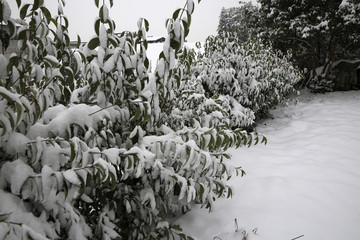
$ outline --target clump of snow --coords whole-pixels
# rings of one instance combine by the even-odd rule
[[[9,217],[6,221],[17,223],[23,223],[22,227],[25,227],[24,231],[30,232],[30,236],[36,236],[36,239],[42,239],[37,236],[46,236],[51,239],[56,239],[58,237],[55,231],[50,224],[42,221],[27,210],[24,202],[15,195],[6,192],[2,189],[0,189],[0,213],[10,213]],[[13,237],[12,239],[17,239],[21,237],[14,232],[10,234],[10,238]]]
[[[19,133],[14,132],[10,134],[9,135],[5,149],[7,154],[8,154],[12,155],[21,154],[25,155],[25,152],[27,148],[27,145],[30,141],[30,139],[25,136],[24,135]]]

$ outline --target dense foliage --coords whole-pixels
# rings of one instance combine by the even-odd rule
[[[195,55],[182,47],[189,30],[194,4],[192,0],[186,1],[185,8],[177,10],[166,23],[168,33],[154,73],[150,72],[146,54],[147,44],[146,36],[149,25],[145,19],[139,19],[137,39],[127,32],[115,34],[115,24],[109,15],[108,6],[113,6],[113,1],[94,1],[100,12],[94,23],[95,35],[83,46],[79,37],[77,49],[70,49],[67,19],[63,12],[64,1],[60,0],[57,15],[53,16],[46,7],[43,0],[35,0],[30,4],[17,0],[20,13],[21,23],[29,22],[18,27],[11,15],[7,0],[1,0],[1,20],[10,30],[2,36],[3,43],[12,38],[18,39],[19,54],[12,54],[8,59],[0,53],[0,239],[147,239],[176,238],[187,239],[178,226],[171,226],[167,220],[170,215],[189,210],[192,203],[198,203],[210,209],[215,198],[225,196],[230,197],[232,193],[226,182],[234,173],[243,173],[242,169],[235,169],[226,163],[229,155],[225,152],[227,148],[248,145],[263,139],[253,133],[249,134],[241,129],[230,130],[227,111],[223,110],[221,99],[214,96],[206,95],[198,88],[197,77],[188,75],[189,67],[195,62]],[[197,100],[205,103],[197,108]]]
[[[218,28],[218,33],[225,32],[236,32],[239,39],[245,42],[251,37],[255,37],[263,31],[259,7],[252,5],[251,1],[239,7],[234,7],[226,9],[224,8],[221,10]]]
[[[334,89],[334,83],[333,70],[339,61],[349,61],[351,62],[360,58],[360,3],[356,0],[349,0],[313,1],[307,0],[303,1],[291,0],[259,0],[260,6],[259,8],[248,3],[236,8],[223,9],[220,15],[219,28],[219,32],[223,31],[228,32],[238,32],[239,39],[246,40],[250,37],[259,36],[264,43],[270,44],[275,48],[285,53],[291,49],[292,53],[292,62],[301,69],[307,69],[307,75],[300,84],[309,87],[314,91],[330,91]]]
[[[260,0],[261,6],[262,18],[269,34],[268,38],[276,48],[286,52],[290,47],[293,51],[295,63],[302,68],[307,68],[309,73],[307,85],[317,91],[327,90],[331,90],[333,84],[329,79],[329,74],[334,63],[338,60],[359,58],[360,48],[360,3],[356,0],[329,0],[313,1],[308,0],[302,1],[274,0]]]
[[[231,127],[236,127],[247,128],[252,126],[257,118],[258,119],[269,116],[269,110],[280,104],[289,104],[288,96],[298,94],[297,90],[293,86],[302,79],[302,73],[290,63],[291,53],[285,55],[261,43],[261,41],[252,39],[245,42],[235,33],[223,32],[215,37],[209,37],[205,44],[205,50],[194,68],[197,71],[192,75],[197,75],[201,82],[206,96],[217,97],[220,101],[221,108],[227,111],[230,119]]]

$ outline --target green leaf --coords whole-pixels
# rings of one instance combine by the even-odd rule
[[[180,187],[179,183],[175,183],[174,190],[174,194],[175,196],[179,196],[181,191],[181,187]]]
[[[109,19],[104,23],[108,23],[109,29],[107,30],[109,34],[113,34],[114,32],[114,22]]]
[[[99,10],[99,14],[98,15],[102,21],[104,21],[103,8],[105,6],[101,6]]]
[[[21,0],[16,0],[16,2],[19,9],[21,5]]]
[[[241,137],[244,143],[244,145],[246,145],[248,140],[246,136],[247,135],[242,135],[241,133]]]
[[[5,125],[1,119],[0,120],[0,126],[2,129],[1,137],[2,136],[4,136],[5,135],[7,131],[6,124]]]
[[[253,139],[250,135],[250,139],[247,144],[248,144],[248,148],[249,147],[252,145]]]
[[[37,10],[39,7],[40,1],[38,0],[34,0],[34,2],[32,10],[33,11]]]
[[[98,47],[100,42],[98,37],[94,37],[96,38],[91,39],[88,44],[88,48],[91,50],[96,49],[94,48]]]
[[[192,18],[190,14],[187,12],[186,11],[187,17],[187,26],[190,27],[191,26],[191,22]]]
[[[77,35],[77,44],[76,48],[79,49],[81,44],[81,39],[79,35]]]
[[[44,61],[48,62],[52,67],[58,67],[60,64],[57,59],[53,56],[47,55],[49,56],[44,57]]]
[[[204,185],[200,184],[200,199],[204,198],[203,197],[204,191],[205,191],[203,186]]]
[[[16,103],[17,113],[17,117],[16,124],[18,124],[21,119],[22,115],[22,111],[23,113],[22,109],[22,105],[21,105],[18,103]]]
[[[150,64],[149,65],[149,60],[147,57],[144,62],[144,65],[146,69],[148,69]]]
[[[226,159],[230,159],[231,158],[230,155],[229,155],[225,153],[223,155]]]
[[[119,46],[118,45],[118,43],[113,37],[109,37],[108,39],[111,44],[115,47]]]
[[[7,31],[6,31],[2,29],[0,29],[0,37],[2,45],[5,49],[5,51],[8,47],[10,43],[10,36]]]
[[[145,29],[147,33],[149,30],[149,22],[145,19],[143,19],[145,24]]]
[[[95,0],[95,4],[98,9],[99,6],[99,0]]]
[[[190,31],[190,28],[189,27],[185,27],[184,32],[184,37],[187,37]],[[183,20],[183,22],[184,22],[184,21]],[[184,23],[184,25],[185,25],[185,24]]]
[[[136,121],[140,118],[141,114],[141,109],[139,105],[138,107],[135,114],[130,120],[130,122],[132,122]]]
[[[214,127],[209,130],[203,133],[206,135],[210,134],[214,129]]]
[[[259,137],[257,136],[256,136],[254,145],[257,145],[259,141]]]
[[[193,1],[189,2],[188,0],[187,4],[191,3],[190,4],[193,6],[189,7],[189,5],[187,9],[189,9],[187,10],[191,9],[191,13],[190,11],[189,14],[193,14],[195,7],[195,5]]]
[[[116,187],[116,177],[113,172],[109,171],[109,173],[110,177],[109,177],[111,181],[111,189],[115,189]]]
[[[69,35],[64,33],[65,43],[66,46],[69,46],[70,44],[70,39]]]
[[[90,85],[90,93],[91,95],[95,93],[97,89],[100,84],[100,82],[98,81]]]
[[[47,23],[51,23],[50,22],[52,18],[50,11],[45,7],[42,7],[40,8],[47,21]]]
[[[16,33],[16,26],[15,22],[11,19],[8,20],[9,33],[9,37],[11,38],[15,37]]]
[[[228,188],[228,191],[227,198],[232,197],[233,193],[232,195],[232,190],[229,186]]]
[[[178,8],[180,9],[178,9],[174,12],[172,17],[173,19],[177,19],[181,10],[184,10],[182,9]]]
[[[71,96],[71,93],[69,89],[67,88],[69,87],[64,87],[63,95],[66,101],[69,101]]]
[[[215,148],[220,148],[220,146],[221,146],[223,142],[221,137],[219,136],[218,135],[215,146],[217,147]]]
[[[182,231],[182,227],[181,229],[180,225],[175,225],[171,226],[171,228],[178,231]]]
[[[20,15],[19,15],[22,20],[26,17],[28,8],[29,8],[30,4],[27,4],[23,5],[23,6],[20,10]]]
[[[127,160],[128,160],[128,164],[127,169],[131,169],[132,167],[132,161],[130,157],[128,157]]]
[[[113,0],[110,0],[110,7],[113,7]]]
[[[66,69],[65,67],[65,71],[67,78],[67,83],[71,91],[73,91],[75,86],[74,85],[74,76],[73,72],[71,68],[67,67]]]
[[[265,143],[266,146],[267,144],[267,139],[264,135],[263,138],[261,142],[261,143]]]
[[[72,161],[74,160],[76,155],[75,148],[75,144],[72,142],[70,142],[70,151],[71,149],[70,153],[71,151],[70,158],[70,162],[74,162]]]

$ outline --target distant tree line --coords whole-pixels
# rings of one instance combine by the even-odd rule
[[[302,81],[302,85],[310,87],[316,91],[321,91],[332,90],[334,84],[332,80],[331,71],[340,60],[355,61],[360,58],[360,4],[359,0],[332,0],[328,1],[322,0],[318,1],[304,0],[278,0],[274,1],[268,0],[259,0],[260,7],[255,6],[250,3],[242,3],[240,7],[225,9],[221,10],[218,32],[237,32],[242,40],[245,41],[252,37],[261,38],[263,42],[270,44],[276,49],[280,50],[284,53],[290,50],[293,55],[292,61],[302,69],[307,69],[306,78]],[[357,65],[352,68],[356,69]]]

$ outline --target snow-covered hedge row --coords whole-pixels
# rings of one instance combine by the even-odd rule
[[[288,103],[287,97],[291,94],[296,94],[297,92],[294,86],[301,79],[302,75],[300,71],[290,63],[290,53],[284,56],[279,52],[274,51],[257,40],[250,40],[246,42],[240,41],[236,34],[224,32],[215,37],[209,37],[205,43],[205,51],[191,73],[196,75],[201,79],[205,92],[210,96],[217,94],[221,100],[223,108],[227,109],[231,119],[231,125],[234,127],[246,127],[252,124],[256,117],[262,117],[267,115],[269,110],[279,104],[284,104]]]
[[[225,152],[228,147],[234,147],[259,141],[259,136],[239,130],[229,130],[226,115],[220,98],[206,96],[196,86],[187,84],[184,72],[194,56],[183,49],[184,40],[188,33],[194,6],[193,0],[188,0],[185,9],[177,10],[167,22],[168,35],[154,73],[150,72],[146,54],[147,46],[146,36],[148,21],[139,19],[137,38],[126,32],[115,36],[115,24],[109,15],[108,6],[95,0],[95,4],[99,9],[99,15],[94,24],[96,34],[84,47],[78,38],[78,49],[70,50],[67,19],[63,12],[64,1],[60,0],[57,14],[54,18],[41,0],[35,0],[30,4],[21,4],[21,0],[16,1],[20,10],[20,18],[30,23],[17,29],[6,0],[0,2],[2,11],[1,20],[9,26],[9,36],[19,39],[20,53],[11,55],[9,59],[0,53],[0,239],[153,239],[170,238],[191,239],[181,233],[179,226],[170,226],[167,219],[170,215],[189,210],[194,201],[210,209],[215,198],[232,195],[231,189],[225,183],[234,173],[243,173],[242,169],[233,169],[224,160],[230,157]],[[205,104],[195,108],[197,100]]]

